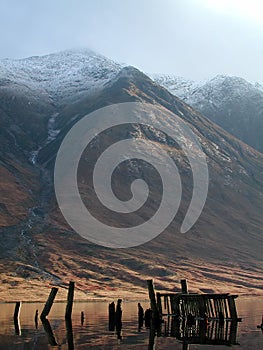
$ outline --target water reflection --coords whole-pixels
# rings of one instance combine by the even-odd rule
[[[57,341],[56,340],[52,329],[48,319],[44,318],[42,318],[41,321],[46,334],[48,339],[48,343],[52,346],[56,346],[57,345]]]
[[[15,317],[14,322],[15,334],[21,336],[21,331],[20,320],[16,318]]]
[[[104,302],[90,303],[75,303],[73,309],[72,320],[65,322],[65,303],[55,303],[48,318],[42,324],[35,310],[42,310],[43,304],[23,304],[16,325],[13,318],[15,304],[1,304],[0,323],[0,349],[18,350],[23,349],[55,350],[88,349],[96,350],[105,348],[113,350],[126,349],[139,350],[152,349],[156,346],[159,350],[182,349],[200,350],[204,349],[209,350],[217,348],[221,350],[239,342],[238,350],[257,349],[262,349],[263,339],[261,329],[257,329],[261,321],[263,302],[258,301],[254,303],[243,304],[239,309],[239,313],[243,318],[243,322],[238,324],[238,337],[237,333],[237,324],[224,320],[224,322],[216,321],[205,322],[201,320],[184,319],[180,320],[174,317],[165,317],[164,321],[158,329],[151,327],[147,319],[152,314],[147,308],[149,304],[145,302],[140,305],[144,310],[144,318],[145,324],[142,325],[142,311],[139,307],[138,302],[128,303],[121,303],[119,313],[121,317],[116,328],[115,315],[110,317],[109,304]],[[117,307],[116,301],[111,308],[115,314]],[[114,321],[114,329],[110,323]]]
[[[158,337],[173,337],[183,343],[182,349],[188,349],[188,344],[224,345],[226,346],[239,345],[237,341],[237,335],[238,323],[234,321],[230,321],[214,320],[209,322],[205,319],[197,320],[195,318],[179,319],[174,316],[167,316],[163,321],[163,323],[157,328],[152,325],[151,327],[149,339],[149,345],[148,349],[150,350],[154,349],[156,335]]]
[[[35,313],[35,319],[34,317],[35,324],[35,328],[38,329],[38,308]]]
[[[71,318],[66,318],[65,322],[66,324],[67,336],[68,350],[74,350],[74,344],[73,335],[72,322]]]

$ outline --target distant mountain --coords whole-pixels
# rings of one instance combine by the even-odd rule
[[[187,277],[190,281],[190,288],[196,291],[215,291],[257,294],[262,294],[262,267],[263,155],[238,140],[138,70],[132,67],[123,67],[92,52],[68,52],[16,61],[1,60],[0,113],[0,226],[1,231],[0,252],[1,258],[0,269],[2,285],[0,297],[18,300],[21,295],[26,298],[34,291],[32,298],[43,298],[47,293],[42,286],[58,285],[64,288],[69,280],[75,280],[78,291],[82,296],[135,296],[146,296],[146,278],[154,278],[158,288],[174,290],[180,278]],[[122,138],[134,136],[151,141],[153,152],[157,144],[170,155],[178,167],[182,181],[183,191],[182,201],[176,218],[160,236],[150,242],[138,247],[120,250],[103,248],[86,241],[73,231],[65,221],[57,205],[53,185],[54,164],[58,149],[67,132],[88,113],[110,104],[134,101],[144,101],[160,107],[165,115],[165,122],[169,124],[175,116],[181,118],[196,134],[206,155],[209,168],[209,193],[203,213],[193,228],[185,234],[180,234],[179,229],[192,197],[193,178],[188,159],[180,147],[164,134],[153,128],[136,124],[109,129],[85,151],[79,166],[79,189],[85,203],[100,220],[119,226],[120,217],[102,207],[95,195],[91,183],[86,180],[91,178],[96,160],[106,147]],[[118,167],[113,183],[120,198],[129,198],[131,179],[142,177],[149,186],[151,195],[145,206],[131,216],[123,216],[124,224],[129,225],[142,222],[153,214],[159,204],[162,193],[162,182],[150,166],[130,162],[127,167]]]
[[[152,78],[159,84],[165,87],[173,94],[184,100],[188,104],[208,118],[216,123],[235,136],[256,149],[263,152],[263,87],[259,84],[252,84],[241,78],[219,75],[212,79],[204,83],[191,81],[176,77],[164,75],[152,75]]]

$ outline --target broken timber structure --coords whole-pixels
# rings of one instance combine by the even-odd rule
[[[198,319],[220,320],[239,321],[236,308],[235,300],[238,296],[227,293],[223,294],[206,294],[188,293],[186,280],[181,280],[182,289],[182,293],[155,293],[152,279],[147,281],[148,286],[149,296],[154,317],[155,320],[161,320],[163,316],[174,316],[180,318],[186,318],[191,315]]]

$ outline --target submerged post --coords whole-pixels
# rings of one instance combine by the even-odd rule
[[[69,285],[67,301],[65,316],[65,318],[71,318],[73,304],[74,296],[74,282],[70,282]]]
[[[40,317],[41,319],[45,319],[48,315],[50,311],[53,304],[55,298],[58,291],[58,288],[54,287],[52,287],[51,291],[44,307]]]

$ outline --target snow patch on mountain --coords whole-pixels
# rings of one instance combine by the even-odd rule
[[[116,76],[123,66],[109,59],[90,50],[69,50],[43,56],[36,56],[23,59],[4,59],[0,60],[0,81],[6,80],[18,83],[28,88],[35,90],[44,90],[56,101],[62,101],[65,99],[69,99],[74,95],[82,96],[84,94],[99,89]]]
[[[191,95],[195,89],[201,86],[201,82],[196,82],[192,80],[188,80],[182,77],[170,75],[162,74],[149,74],[149,77],[153,80],[160,85],[164,87],[174,95],[175,95],[183,100],[187,99],[189,95]]]
[[[180,98],[193,107],[202,109],[203,104],[213,104],[215,107],[223,104],[225,100],[242,98],[242,96],[259,94],[263,93],[263,85],[259,83],[252,84],[242,78],[233,76],[218,75],[210,80],[204,81],[198,81],[188,80],[177,76],[162,74],[150,74],[149,76],[157,83],[165,88],[174,95]]]

